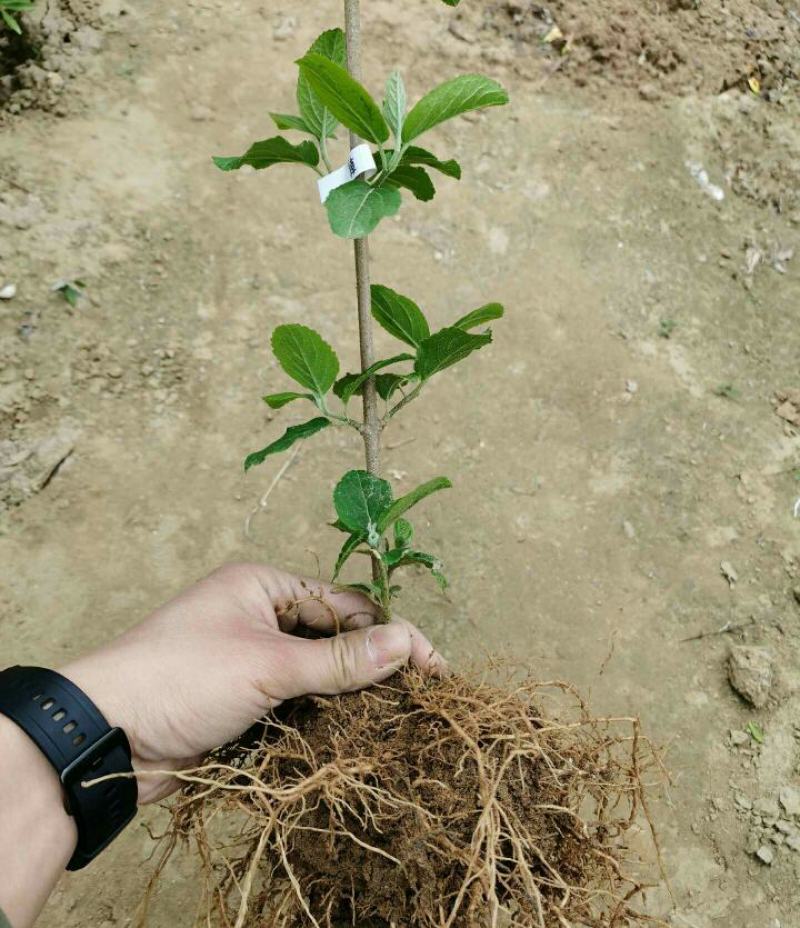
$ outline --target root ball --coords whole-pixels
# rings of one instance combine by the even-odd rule
[[[201,768],[183,775],[187,783],[172,809],[172,820],[154,881],[182,838],[195,843],[205,870],[205,894],[198,922],[243,928],[297,928],[347,926],[390,928],[446,928],[622,926],[651,920],[640,911],[643,861],[629,851],[630,837],[649,832],[642,776],[659,761],[633,719],[593,719],[575,693],[565,684],[506,680],[502,685],[456,676],[434,681],[407,670],[380,687],[342,697],[302,701],[262,726],[258,738],[222,748]]]

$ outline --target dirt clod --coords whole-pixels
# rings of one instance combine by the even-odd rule
[[[781,789],[779,796],[779,800],[780,804],[788,815],[793,816],[800,816],[800,789],[790,786],[786,786]]]
[[[748,646],[734,646],[731,650],[728,661],[728,675],[731,686],[740,696],[756,708],[765,706],[771,695],[775,680],[774,666],[772,656],[766,649]]]

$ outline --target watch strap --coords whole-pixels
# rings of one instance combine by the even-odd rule
[[[111,727],[95,704],[75,684],[54,671],[36,667],[15,666],[0,672],[0,712],[16,723],[37,745],[58,773],[63,787],[67,812],[75,818],[78,830],[78,845],[66,869],[75,871],[85,866],[111,842],[135,816],[138,790],[134,777],[115,777],[93,785],[84,785],[107,775],[132,773],[130,745],[122,729]]]

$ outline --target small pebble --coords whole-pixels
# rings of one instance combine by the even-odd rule
[[[731,586],[737,582],[738,578],[738,574],[732,564],[728,561],[722,561],[720,564],[720,570],[723,576]]]
[[[750,742],[750,737],[747,732],[739,730],[731,730],[729,734],[731,745],[740,746]]]
[[[768,846],[763,845],[756,851],[755,855],[761,862],[768,866],[773,863],[775,856],[774,850]]]
[[[190,118],[194,121],[200,122],[210,120],[213,116],[213,112],[209,107],[202,104],[194,104],[190,110]]]
[[[0,290],[0,299],[5,300],[11,300],[16,296],[17,290],[16,284],[12,283],[7,283]]]
[[[647,82],[639,85],[638,90],[640,97],[644,100],[650,102],[658,101],[661,97],[661,92],[658,86],[652,83]]]
[[[777,802],[771,798],[765,797],[754,801],[753,808],[755,812],[766,819],[777,820],[780,814]]]
[[[274,26],[273,31],[273,38],[277,41],[284,41],[293,36],[297,28],[297,20],[292,16],[282,16]]]
[[[780,790],[779,797],[780,804],[788,815],[795,816],[800,815],[800,790],[791,786],[785,786]]]
[[[637,380],[628,379],[625,384],[625,388],[627,393],[632,394],[637,394],[639,387]]]

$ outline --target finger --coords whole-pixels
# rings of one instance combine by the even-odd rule
[[[317,580],[312,580],[269,568],[265,568],[261,579],[265,589],[271,598],[281,630],[289,632],[294,630],[298,623],[321,632],[345,631],[362,628],[374,624],[380,610],[368,597],[355,591],[336,589],[333,585]]]
[[[437,676],[443,676],[447,674],[448,668],[446,660],[435,648],[426,635],[411,623],[403,619],[397,618],[392,621],[407,626],[411,639],[411,652],[410,657],[411,663],[425,673]]]
[[[309,694],[332,695],[354,691],[386,679],[408,662],[412,652],[412,637],[407,623],[394,622],[346,632],[332,637],[313,640],[296,639],[294,643],[295,672],[292,676],[293,696]]]

